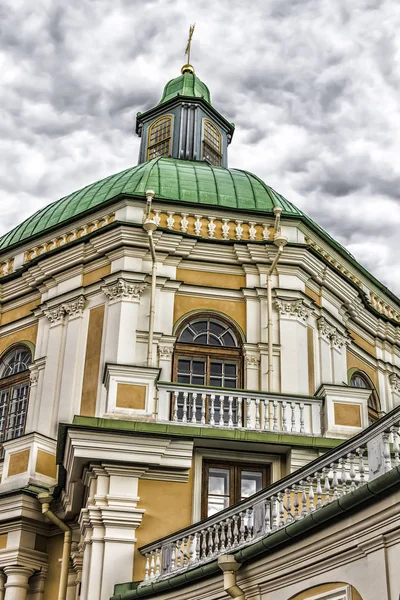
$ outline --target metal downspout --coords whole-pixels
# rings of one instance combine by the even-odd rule
[[[234,600],[245,600],[245,594],[243,590],[237,585],[237,579],[236,574],[241,565],[241,564],[236,561],[234,555],[222,555],[218,557],[218,565],[223,572],[224,578],[224,591]]]
[[[146,190],[146,197],[147,203],[144,216],[143,229],[148,233],[149,245],[152,260],[151,283],[151,290],[149,312],[149,330],[147,356],[147,366],[151,368],[153,361],[153,346],[154,328],[155,308],[156,286],[157,269],[155,249],[153,236],[153,232],[157,229],[157,225],[154,219],[149,218],[152,208],[152,203],[155,193],[153,190]]]
[[[53,498],[49,493],[40,493],[37,497],[42,506],[42,514],[46,515],[50,520],[64,532],[64,538],[59,587],[58,600],[66,600],[68,582],[69,566],[71,548],[72,538],[72,533],[71,528],[55,515],[50,509],[50,504]]]

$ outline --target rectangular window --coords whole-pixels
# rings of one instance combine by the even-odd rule
[[[270,483],[270,469],[269,465],[261,466],[253,466],[254,463],[221,463],[214,461],[204,461],[203,466],[203,475],[202,518],[212,515],[250,496],[264,488]]]

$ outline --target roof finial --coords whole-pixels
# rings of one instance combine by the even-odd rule
[[[181,70],[182,74],[187,72],[192,74],[194,73],[194,69],[190,62],[191,43],[195,27],[195,24],[191,25],[190,24],[189,32],[189,36],[186,48],[185,53],[188,57],[187,64],[184,65]]]

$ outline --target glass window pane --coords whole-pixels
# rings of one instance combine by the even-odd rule
[[[178,374],[178,383],[189,384],[190,384],[190,375],[186,374],[188,375],[182,374]]]
[[[226,376],[236,376],[237,366],[235,363],[225,363],[224,367],[224,371]]]
[[[182,342],[187,343],[191,343],[193,340],[193,334],[186,328],[182,333],[179,338],[179,341]]]
[[[210,386],[217,387],[223,387],[222,382],[222,377],[221,377],[213,376],[215,377],[210,377]]]
[[[225,346],[232,347],[236,347],[237,345],[231,333],[230,332],[226,332],[222,337],[223,343]]]
[[[208,341],[207,338],[207,334],[202,334],[195,338],[195,343],[205,345],[207,345]]]
[[[200,374],[204,374],[205,372],[205,361],[193,360],[193,365],[192,367],[193,373]]]
[[[207,330],[207,321],[199,321],[197,322],[192,324],[191,326],[196,333],[206,332]]]
[[[262,472],[242,471],[241,474],[241,499],[246,498],[262,489]]]
[[[210,367],[210,371],[211,375],[222,375],[223,363],[221,362],[211,361]]]
[[[229,495],[229,469],[211,468],[209,470],[209,494],[220,495]]]
[[[214,321],[210,321],[210,326],[209,324],[210,332],[211,332],[217,335],[221,335],[224,331],[226,328],[226,327]]]
[[[193,374],[191,383],[194,385],[204,385],[205,383],[205,376],[203,375],[194,375]]]
[[[224,387],[231,388],[236,388],[237,386],[237,381],[236,379],[226,378],[224,380]]]
[[[181,373],[189,373],[190,371],[190,362],[192,362],[188,359],[179,359],[178,362],[178,371]]]
[[[208,505],[207,516],[211,516],[224,509],[228,507],[229,505],[229,499],[228,497],[220,496],[221,497],[215,496],[210,496],[208,499]]]

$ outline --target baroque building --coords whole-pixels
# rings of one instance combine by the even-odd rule
[[[399,597],[400,580],[396,570],[399,541],[400,301],[313,220],[252,173],[228,167],[228,151],[235,129],[212,105],[208,88],[186,64],[180,76],[167,83],[158,105],[137,117],[136,131],[141,140],[138,164],[77,191],[41,209],[0,239],[0,434],[2,444],[0,498],[0,600],[126,600],[136,598],[232,598],[260,600],[361,600]]]

